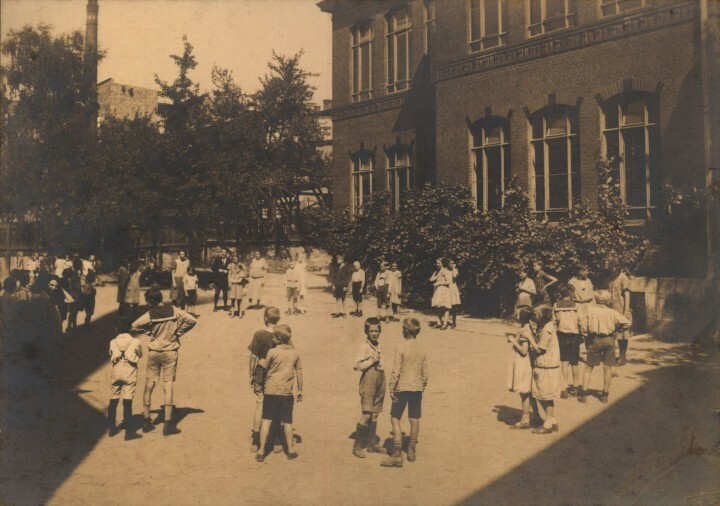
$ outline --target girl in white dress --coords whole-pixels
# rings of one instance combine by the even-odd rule
[[[297,309],[299,314],[306,315],[305,302],[305,297],[307,293],[307,264],[305,252],[298,252],[295,256],[295,276],[298,281],[298,305]]]
[[[514,429],[530,429],[530,401],[532,385],[532,368],[530,356],[530,342],[536,339],[531,324],[533,313],[531,309],[523,308],[520,312],[519,317],[521,328],[517,335],[508,334],[507,339],[511,347],[511,357],[508,371],[507,386],[510,391],[519,393],[521,399],[522,413],[521,420],[509,428]]]
[[[457,280],[459,273],[456,265],[454,261],[450,259],[449,264],[449,270],[451,275],[450,294],[452,307],[451,308],[451,315],[452,321],[451,325],[453,329],[456,327],[456,321],[458,309],[461,305],[461,299],[459,289],[457,284]]]
[[[448,259],[439,258],[436,263],[437,269],[430,279],[434,286],[434,293],[432,299],[432,307],[437,308],[439,320],[438,324],[441,330],[447,329],[449,317],[449,313],[452,306],[450,292],[450,286],[452,279],[452,275],[448,269],[449,265]]]

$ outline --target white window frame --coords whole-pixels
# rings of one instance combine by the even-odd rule
[[[431,39],[434,38],[435,28],[436,6],[436,0],[423,0],[423,13],[424,27],[423,50],[425,55],[429,54],[431,43]]]
[[[358,214],[367,197],[373,193],[374,189],[374,158],[372,152],[365,151],[361,151],[352,155],[351,163],[352,189],[352,208],[354,214]],[[365,188],[363,182],[363,176],[369,173],[369,189]]]
[[[651,219],[653,211],[656,207],[653,197],[653,173],[659,170],[659,167],[653,167],[651,160],[660,153],[653,153],[653,149],[660,150],[660,145],[650,145],[653,134],[658,135],[653,130],[659,129],[659,124],[650,120],[650,107],[649,102],[654,98],[649,96],[636,96],[618,95],[607,107],[617,108],[618,120],[617,127],[607,128],[607,108],[601,109],[602,125],[602,142],[603,156],[608,159],[608,144],[607,139],[609,135],[617,135],[617,141],[619,160],[619,180],[621,197],[632,217],[643,210],[645,219]],[[645,164],[645,206],[629,205],[627,198],[627,175],[624,132],[643,129]],[[623,124],[624,110],[629,104],[643,101],[643,123]],[[661,196],[655,195],[656,200]]]
[[[506,8],[506,0],[497,0],[498,4],[498,34],[486,35],[486,4],[487,0],[469,0],[468,7],[468,17],[469,21],[468,28],[468,33],[469,47],[471,52],[479,51],[501,47],[507,45],[507,23],[505,18]],[[473,32],[473,13],[478,16],[477,21],[480,33],[475,35]],[[496,41],[496,44],[489,44],[490,41]]]
[[[573,201],[580,196],[580,188],[573,188],[573,141],[579,144],[579,136],[577,131],[573,131],[573,115],[577,116],[577,112],[568,107],[558,106],[559,110],[551,106],[546,108],[533,118],[529,125],[530,141],[530,147],[532,186],[532,205],[535,212],[542,213],[545,219],[550,219],[552,214],[573,210]],[[566,170],[568,194],[568,208],[550,208],[551,197],[550,178],[549,141],[566,138],[566,149],[567,165]],[[541,143],[543,148],[543,183],[544,193],[543,197],[544,209],[538,211],[536,206],[537,192],[537,176],[535,168],[535,145]],[[566,127],[566,133],[561,135],[548,135],[548,117],[555,114],[565,115]],[[533,121],[542,120],[542,137],[533,138]],[[579,155],[575,171],[580,177],[580,162]]]
[[[500,148],[500,186],[501,190],[500,201],[500,210],[505,206],[505,184],[509,179],[508,174],[512,169],[507,161],[509,157],[509,134],[507,121],[486,121],[474,127],[471,132],[471,150],[473,158],[472,191],[476,204],[481,211],[490,211],[488,204],[489,189],[488,182],[488,158],[487,153],[489,149]],[[495,128],[500,128],[501,132],[500,142],[487,143],[487,133]],[[478,183],[482,183],[482,208],[480,209],[479,200]],[[482,163],[478,167],[478,159]],[[480,143],[476,142],[480,136]]]
[[[391,198],[391,208],[395,211],[399,210],[402,203],[402,194],[401,190],[408,191],[412,189],[414,185],[414,167],[412,161],[412,149],[408,146],[394,146],[391,150],[388,156],[387,183],[387,187],[390,192]],[[405,188],[401,188],[398,173],[405,170],[407,174]],[[400,160],[407,161],[401,165]]]
[[[598,0],[598,6],[600,17],[607,17],[629,12],[646,7],[649,1],[645,0],[632,0],[635,1],[639,1],[641,5],[628,8],[623,8],[623,4],[625,4],[627,0]],[[613,12],[608,12],[611,8]]]
[[[351,63],[350,67],[351,81],[351,102],[357,102],[372,98],[373,91],[372,84],[372,53],[373,31],[372,27],[369,23],[366,22],[355,25],[351,30]],[[368,88],[363,90],[363,67],[366,65],[362,58],[362,50],[363,46],[368,46],[367,54],[369,60],[367,64],[368,80]],[[357,76],[355,74],[355,65],[357,59]],[[357,77],[357,90],[355,86],[356,78]]]
[[[386,53],[387,65],[386,69],[387,73],[387,89],[388,93],[392,93],[409,89],[411,85],[411,75],[410,71],[411,49],[410,39],[412,30],[412,24],[409,9],[403,6],[393,10],[386,16],[387,30],[387,42]],[[405,67],[405,71],[406,79],[398,81],[398,39],[403,33],[405,36],[405,52],[406,56]],[[399,16],[405,16],[405,27],[397,29],[397,20]],[[392,56],[389,49],[392,48]]]
[[[533,37],[569,28],[576,25],[577,21],[577,14],[575,0],[564,0],[564,15],[551,18],[547,18],[547,0],[527,0],[526,5],[526,17],[528,24],[528,33],[529,37]],[[534,1],[539,1],[541,5],[541,17],[540,22],[532,23],[531,15],[532,11],[531,4]],[[563,18],[563,26],[550,29],[546,27],[548,25]],[[539,28],[539,32],[533,33],[533,28]],[[588,0],[579,0],[583,2]],[[569,11],[573,8],[573,12]]]

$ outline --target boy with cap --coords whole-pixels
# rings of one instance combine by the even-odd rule
[[[110,342],[109,349],[110,359],[112,364],[111,379],[111,397],[108,408],[108,424],[109,428],[108,435],[113,438],[119,431],[116,422],[117,409],[121,396],[123,400],[123,423],[125,430],[125,440],[133,440],[141,437],[132,426],[132,402],[136,388],[138,369],[138,363],[143,354],[140,341],[129,334],[132,326],[131,320],[127,317],[121,317],[116,324],[116,329],[120,334]]]
[[[405,341],[400,350],[395,354],[393,366],[389,382],[390,395],[392,399],[391,420],[393,432],[393,453],[386,459],[381,462],[382,467],[403,467],[401,419],[407,404],[410,423],[410,443],[407,450],[408,461],[413,462],[416,458],[416,446],[418,441],[422,394],[426,387],[428,379],[428,363],[426,353],[422,346],[417,344],[416,338],[420,330],[420,322],[415,318],[408,318],[403,321],[403,336]]]
[[[378,414],[382,411],[386,387],[385,375],[382,364],[382,350],[378,341],[381,331],[381,324],[379,318],[368,318],[364,324],[366,339],[361,345],[355,360],[354,370],[362,372],[359,384],[359,392],[361,400],[361,416],[356,426],[355,441],[353,448],[353,454],[359,458],[366,458],[363,449],[367,444],[368,453],[385,453],[377,444],[376,431]]]
[[[270,429],[271,422],[275,420],[282,422],[287,443],[287,460],[293,460],[299,456],[294,450],[293,431],[293,409],[294,405],[293,386],[297,380],[297,401],[302,402],[303,377],[300,356],[290,343],[292,333],[290,327],[286,325],[280,325],[273,328],[273,334],[278,346],[269,350],[265,359],[261,364],[268,373],[258,372],[255,387],[256,392],[263,391],[264,395],[259,449],[256,455],[256,461],[263,462],[266,454],[264,450]]]

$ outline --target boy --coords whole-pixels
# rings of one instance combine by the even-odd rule
[[[183,278],[182,282],[186,299],[188,313],[194,316],[195,307],[197,302],[197,293],[199,281],[193,267],[189,266],[186,274]]]
[[[368,318],[364,324],[366,339],[361,345],[355,360],[354,370],[362,372],[359,384],[359,392],[361,400],[361,415],[356,427],[356,435],[352,453],[359,458],[365,458],[363,447],[368,444],[367,450],[370,453],[384,453],[377,444],[376,433],[378,415],[382,410],[386,387],[385,376],[382,364],[382,350],[378,341],[381,331],[381,325],[378,318]]]
[[[576,302],[572,300],[573,288],[568,285],[561,285],[559,289],[561,299],[553,305],[553,320],[557,330],[562,376],[566,382],[567,386],[560,394],[561,398],[566,398],[574,396],[581,380],[579,372],[580,334],[579,325],[578,310]]]
[[[376,276],[374,284],[376,291],[378,312],[377,310],[378,319],[382,320],[384,319],[386,323],[390,322],[389,310],[390,306],[390,296],[389,292],[390,286],[390,279],[391,275],[388,271],[388,261],[383,260],[380,265],[380,271]]]
[[[251,354],[249,364],[250,385],[255,394],[256,402],[254,413],[251,441],[251,451],[256,454],[260,446],[260,433],[262,421],[263,403],[263,393],[255,390],[256,374],[260,361],[265,359],[268,351],[275,346],[273,331],[274,326],[280,321],[280,310],[276,307],[270,306],[265,309],[264,314],[264,327],[256,331],[248,348]]]
[[[361,317],[363,316],[362,307],[363,294],[365,290],[365,284],[366,280],[365,271],[362,269],[359,261],[355,261],[353,264],[353,271],[351,279],[351,285],[353,298],[356,308],[354,312],[350,313],[352,316]]]
[[[270,430],[271,421],[277,420],[282,423],[287,444],[287,460],[295,460],[299,455],[294,451],[293,430],[292,426],[294,401],[293,392],[293,385],[297,380],[297,401],[302,402],[303,377],[301,360],[298,353],[289,343],[292,335],[290,327],[286,325],[279,325],[274,328],[273,333],[278,345],[267,352],[267,356],[263,363],[267,373],[263,384],[260,379],[255,385],[256,391],[264,391],[264,397],[260,438],[260,447],[256,456],[256,461],[263,462],[266,456],[264,449]]]
[[[336,257],[337,265],[332,269],[330,277],[331,284],[333,288],[333,293],[335,300],[336,312],[330,315],[336,318],[345,318],[345,303],[348,286],[350,285],[352,277],[352,273],[349,265],[345,263],[344,255],[337,255]]]
[[[392,315],[391,320],[397,322],[401,321],[397,318],[399,305],[401,304],[402,282],[402,273],[398,268],[397,262],[392,262],[390,269],[389,295],[392,308]]]
[[[299,286],[299,282],[296,270],[296,262],[291,261],[285,275],[285,282],[287,290],[288,310],[287,308],[286,314],[291,315],[297,313],[297,305]]]
[[[181,433],[173,419],[173,397],[180,343],[179,339],[196,325],[197,320],[183,310],[170,305],[162,305],[163,296],[159,288],[150,288],[145,295],[145,299],[149,307],[149,311],[135,321],[132,326],[133,331],[143,331],[150,336],[146,380],[143,398],[144,418],[143,432],[147,433],[154,429],[150,416],[151,400],[153,390],[162,370],[164,397],[164,420],[163,435],[168,436]]]
[[[588,267],[580,263],[576,268],[576,276],[572,277],[568,282],[574,290],[572,298],[578,305],[578,313],[581,318],[588,307],[595,303],[594,288],[592,282],[588,277],[589,273]]]
[[[403,322],[403,336],[405,341],[400,351],[396,352],[389,383],[390,394],[392,399],[391,418],[393,434],[393,454],[381,462],[382,467],[403,467],[401,419],[407,404],[410,423],[410,443],[407,450],[408,462],[416,461],[416,446],[418,441],[422,394],[427,385],[428,377],[428,363],[426,353],[422,347],[417,344],[416,338],[420,330],[420,322],[415,318],[406,318]]]
[[[109,349],[110,359],[112,364],[111,381],[111,397],[108,408],[108,436],[112,437],[118,434],[119,430],[116,424],[116,417],[119,400],[122,396],[123,402],[123,423],[125,430],[125,441],[142,438],[132,425],[132,402],[136,388],[138,369],[138,363],[143,354],[140,341],[129,334],[132,326],[131,320],[127,317],[121,317],[116,324],[116,329],[120,334],[110,342]]]
[[[625,331],[630,328],[630,321],[621,314],[609,307],[611,300],[610,292],[600,290],[594,297],[597,301],[597,305],[590,305],[585,312],[580,315],[580,331],[586,340],[587,354],[586,366],[584,371],[582,386],[578,393],[578,401],[585,403],[587,390],[593,369],[602,362],[604,375],[603,388],[600,398],[601,403],[608,403],[609,390],[612,374],[612,367],[615,362],[615,333]]]
[[[611,296],[611,308],[626,317],[630,322],[632,327],[632,312],[630,306],[630,284],[629,271],[624,266],[617,269],[618,275],[610,282],[609,289]],[[628,340],[632,335],[632,328],[622,332],[617,334],[617,343],[619,350],[619,357],[617,362],[617,366],[622,366],[626,364],[626,354],[628,347]]]

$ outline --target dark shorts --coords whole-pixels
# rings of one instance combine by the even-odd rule
[[[189,305],[196,305],[197,301],[197,290],[188,290],[186,294],[186,303]]]
[[[377,291],[377,308],[384,307],[389,307],[390,303],[389,291],[389,287],[387,285],[380,287]]]
[[[299,292],[299,288],[297,287],[287,287],[286,294],[288,299],[293,299],[298,297]]]
[[[386,388],[385,374],[383,370],[379,370],[375,367],[372,367],[362,374],[359,385],[359,392],[361,399],[361,408],[363,412],[380,413],[382,410]]]
[[[557,332],[557,334],[560,352],[560,360],[563,362],[568,362],[572,365],[575,366],[579,364],[580,350],[580,338],[578,334]]]
[[[353,282],[352,285],[352,291],[353,301],[356,302],[362,302],[362,294],[361,290],[362,286],[362,282]]]
[[[397,400],[392,403],[391,412],[391,418],[401,419],[407,404],[409,418],[417,419],[421,418],[421,411],[422,391],[403,391],[394,393]]]
[[[348,288],[344,285],[334,285],[334,291],[333,289],[334,298],[336,299],[340,299],[344,301],[346,297],[346,288]]]
[[[606,366],[611,366],[615,365],[615,336],[610,336],[608,337],[596,337],[592,338],[587,346],[587,365],[593,367],[600,365],[601,363]]]
[[[265,394],[263,399],[262,418],[268,420],[279,421],[283,423],[292,424],[293,420],[293,413],[294,399],[293,395],[287,396],[269,395]]]

